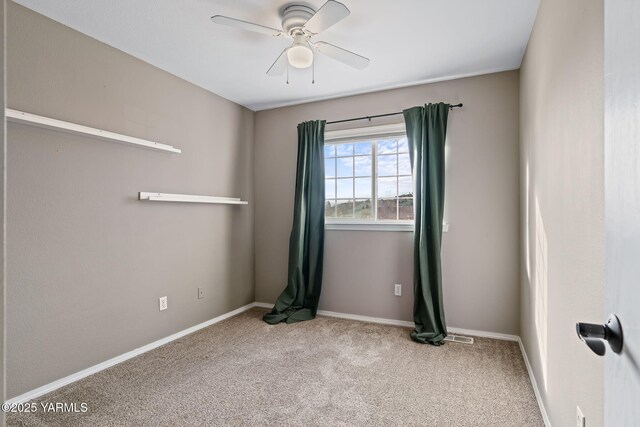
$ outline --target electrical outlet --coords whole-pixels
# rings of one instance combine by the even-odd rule
[[[167,296],[164,296],[159,298],[159,310],[162,311],[167,309],[168,307],[168,300]]]
[[[395,284],[394,293],[395,296],[401,296],[402,292],[402,285],[400,284]]]
[[[586,427],[586,419],[581,410],[579,406],[577,406],[576,409],[577,416],[576,417],[576,426],[579,427]]]
[[[201,287],[199,287],[198,290],[198,299],[203,299],[205,296],[205,288]]]

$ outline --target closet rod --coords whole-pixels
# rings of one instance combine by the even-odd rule
[[[348,122],[354,121],[365,120],[370,120],[374,118],[386,117],[391,116],[403,114],[403,112],[393,112],[395,113],[390,113],[370,116],[366,116],[355,118],[339,120],[327,122],[326,124],[332,124]],[[450,105],[450,109],[463,107],[463,103],[461,103],[454,105]]]

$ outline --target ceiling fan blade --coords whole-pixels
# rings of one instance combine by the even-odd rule
[[[370,61],[369,59],[357,54],[328,43],[322,41],[314,43],[315,49],[324,54],[334,59],[357,69],[363,69],[367,67]]]
[[[306,23],[303,27],[303,29],[311,33],[317,34],[325,30],[345,18],[350,14],[350,10],[343,4],[337,1],[332,0],[328,0]]]
[[[279,36],[283,34],[283,31],[276,29],[232,18],[220,15],[216,15],[211,17],[212,22],[217,24],[224,25],[246,30],[264,34],[274,36]]]
[[[267,71],[267,75],[274,76],[281,75],[285,72],[287,65],[287,52],[288,48],[282,52],[272,65]]]

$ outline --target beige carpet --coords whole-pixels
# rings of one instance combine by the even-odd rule
[[[202,330],[37,399],[36,403],[46,402],[87,403],[88,411],[83,414],[8,414],[8,426],[215,426],[219,425],[248,426],[507,426],[544,426],[517,342],[477,339],[474,345],[451,343],[438,347],[413,343],[409,337],[409,330],[404,328],[322,317],[298,324],[270,326],[260,320],[264,309],[255,309]]]

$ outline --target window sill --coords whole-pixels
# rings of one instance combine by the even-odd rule
[[[335,222],[331,223],[325,223],[325,230],[359,231],[381,231],[404,232],[414,232],[414,223],[373,223]],[[443,223],[443,232],[449,232],[449,223]]]
[[[325,230],[338,230],[361,231],[390,231],[413,232],[414,228],[413,222],[405,223],[378,223],[356,222],[333,222],[329,223],[325,223]]]

